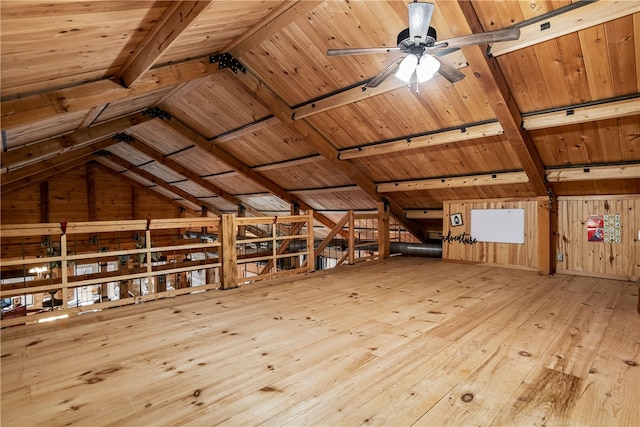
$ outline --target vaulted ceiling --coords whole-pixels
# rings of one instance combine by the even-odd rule
[[[447,50],[440,57],[460,70],[466,78],[452,84],[440,75],[425,83],[408,85],[392,76],[375,88],[365,84],[399,56],[392,54],[328,57],[327,49],[396,45],[396,34],[407,26],[407,0],[401,1],[67,1],[47,2],[10,0],[1,2],[2,191],[3,195],[92,161],[196,211],[204,207],[212,213],[236,212],[241,205],[251,215],[287,213],[292,205],[314,210],[318,222],[331,227],[344,209],[374,210],[377,202],[385,201],[394,217],[421,238],[441,224],[420,212],[442,208],[443,201],[484,198],[640,193],[640,3],[636,1],[436,1],[431,23],[441,39],[517,26],[522,31],[519,40]]]

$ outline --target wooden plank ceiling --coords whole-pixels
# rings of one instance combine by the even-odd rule
[[[440,209],[444,200],[504,197],[640,193],[640,3],[633,1],[575,2],[560,0],[437,2],[431,23],[441,39],[516,26],[522,28],[520,40],[455,49],[442,57],[467,76],[453,85],[439,75],[424,84],[408,86],[392,76],[375,89],[364,84],[397,57],[392,54],[328,57],[325,50],[349,47],[395,46],[397,33],[407,26],[407,1],[227,1],[107,1],[69,2],[5,1],[1,2],[2,192],[18,191],[27,183],[44,181],[67,165],[95,162],[141,184],[142,188],[216,212],[235,212],[240,204],[251,214],[278,214],[295,205],[316,210],[316,220],[330,226],[336,213],[348,209],[374,209],[381,199],[388,203],[391,213],[422,239],[438,220],[407,218],[407,211]],[[210,62],[210,56],[229,53],[246,69],[234,71]]]

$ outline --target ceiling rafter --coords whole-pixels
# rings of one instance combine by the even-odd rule
[[[10,171],[2,175],[1,185],[3,186],[10,183],[27,178],[42,171],[77,159],[107,148],[118,142],[109,137],[95,142],[91,144],[60,154],[39,161]]]
[[[110,152],[106,152],[105,157],[114,163],[123,167],[128,172],[138,175],[148,181],[171,192],[189,202],[206,208],[207,212],[211,212],[216,215],[221,216],[222,212],[214,206],[201,200],[175,185],[169,183],[161,179],[153,174]]]
[[[134,52],[116,74],[125,87],[131,87],[145,72],[149,70],[179,36],[191,25],[210,4],[211,0],[204,1],[172,1],[147,35]]]
[[[273,194],[288,203],[295,204],[307,212],[314,209],[305,202],[294,196],[278,185],[251,168],[235,157],[209,141],[196,132],[185,124],[174,118],[162,122],[205,150],[218,159],[225,163],[245,177],[265,188]],[[313,215],[317,221],[330,228],[336,224],[328,218],[314,210]]]
[[[204,188],[232,203],[238,206],[243,205],[243,201],[227,192],[210,181],[206,180],[178,162],[163,155],[139,139],[134,137],[133,141],[127,142],[130,146],[149,157],[153,160],[167,167],[177,173],[183,176]]]
[[[227,192],[213,183],[201,177],[175,160],[165,157],[160,153],[146,144],[142,141],[134,137],[133,141],[127,143],[140,152],[177,173],[187,178],[196,184],[210,191],[220,197],[237,206],[244,206],[249,214],[256,216],[262,216],[261,212],[257,209],[249,205],[237,197]]]
[[[376,183],[369,178],[365,172],[349,161],[339,161],[338,152],[329,141],[309,123],[305,120],[294,120],[289,106],[271,89],[247,67],[247,72],[235,74],[238,79],[250,94],[284,124],[299,133],[317,152],[328,160],[339,170],[347,175],[375,201],[386,201],[391,213],[406,228],[422,241],[426,238],[426,234],[421,225],[413,221],[404,218],[404,211],[400,204],[387,197],[383,198],[376,190]]]
[[[519,172],[500,172],[485,174],[470,175],[444,178],[436,178],[389,182],[377,184],[377,191],[384,193],[391,192],[401,192],[423,190],[429,190],[449,188],[471,187],[492,185],[515,184],[529,183],[529,178],[525,172],[517,171]]]
[[[585,181],[594,180],[632,179],[640,179],[640,162],[636,163],[619,165],[605,165],[582,167],[556,168],[548,169],[546,173],[547,179],[551,182]]]
[[[195,215],[199,216],[200,212],[185,204],[171,198],[163,194],[153,190],[141,183],[116,171],[110,167],[96,161],[95,167],[100,170],[123,181],[127,184],[139,190],[140,190],[176,207],[182,209],[189,211]]]
[[[492,136],[504,134],[502,127],[498,121],[488,123],[465,125],[455,129],[439,131],[422,135],[405,137],[383,142],[367,144],[353,148],[339,150],[339,158],[342,160],[410,150]],[[567,106],[558,108],[553,111],[541,113],[534,112],[522,117],[521,127],[526,130],[531,130],[576,124],[640,114],[640,102],[636,96],[630,99],[613,100],[592,105],[580,106]]]
[[[60,114],[91,109],[102,105],[120,100],[153,92],[160,89],[167,88],[186,82],[202,78],[220,71],[217,64],[210,64],[209,57],[185,61],[155,68],[145,72],[130,88],[125,88],[113,79],[106,79],[77,85],[70,87],[2,101],[0,105],[1,113],[1,126],[4,130],[28,124],[35,121],[50,118]]]
[[[635,13],[640,11],[640,3],[632,1],[597,1],[593,2],[583,1],[581,6],[545,19],[537,19],[529,24],[520,26],[521,30],[521,36],[518,40],[499,42],[492,45],[490,53],[494,56],[498,56],[571,33]]]
[[[56,164],[55,166],[41,170],[35,173],[30,175],[6,184],[3,183],[0,190],[2,194],[5,194],[31,184],[39,183],[47,180],[52,177],[84,165],[89,161],[97,158],[95,154],[92,153],[75,159],[66,163]]]
[[[267,128],[280,122],[276,117],[271,116],[261,119],[257,120],[253,122],[215,137],[209,140],[209,142],[216,144],[230,141],[258,131],[262,129]]]
[[[549,195],[553,193],[552,187],[545,179],[544,166],[530,134],[521,128],[521,114],[496,58],[489,57],[486,53],[486,46],[474,45],[462,48],[476,79],[502,127],[506,138],[511,144],[515,153],[527,176],[531,187],[538,196]],[[472,34],[479,33],[484,31],[473,7],[469,1],[460,0],[456,2],[446,2],[440,6],[442,11],[453,16],[463,16],[465,20],[459,20],[460,32]]]
[[[640,99],[637,97],[629,99],[617,100],[599,103],[595,105],[579,106],[574,107],[570,106],[558,108],[553,111],[544,113],[531,113],[522,118],[522,127],[527,130],[543,129],[558,126],[563,126],[590,122],[600,120],[623,117],[640,114]]]
[[[74,147],[95,142],[104,138],[110,137],[131,127],[145,122],[151,119],[149,115],[147,115],[143,112],[138,112],[131,115],[119,118],[91,127],[83,129],[48,140],[33,144],[28,145],[7,151],[2,155],[1,164],[2,169],[10,168],[42,158],[51,156],[69,151]]]
[[[415,149],[464,141],[472,139],[494,136],[503,134],[502,126],[497,122],[492,122],[467,126],[461,126],[460,128],[436,132],[424,135],[414,136],[410,136],[390,141],[372,144],[354,148],[339,150],[339,159],[344,160]]]

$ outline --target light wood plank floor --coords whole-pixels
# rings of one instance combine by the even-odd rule
[[[635,283],[560,275],[549,278],[525,271],[445,263],[433,259],[396,257],[383,262],[368,263],[225,291],[213,291],[90,314],[55,323],[2,329],[1,369],[2,389],[2,426],[51,425],[122,425],[139,426],[182,425],[283,426],[381,425],[532,426],[639,426],[640,422],[640,319],[636,310],[638,289]]]

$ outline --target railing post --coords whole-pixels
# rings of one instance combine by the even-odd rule
[[[60,263],[61,273],[62,295],[62,309],[65,310],[68,308],[68,265],[66,257],[67,257],[67,237],[66,232],[61,235],[60,240],[60,251],[61,259]],[[54,299],[52,294],[52,310],[54,306],[53,304]]]
[[[385,259],[389,258],[390,254],[389,222],[389,212],[385,208],[385,204],[382,202],[378,202],[378,255],[379,259]]]
[[[151,240],[151,232],[148,228],[145,232],[146,252],[145,254],[146,258],[147,283],[147,288],[149,293],[150,293],[155,293],[155,286],[153,282],[153,278],[152,273],[153,273],[152,258],[151,249],[152,245]],[[142,295],[142,284],[140,290],[140,295]],[[153,292],[150,289],[153,288]]]
[[[349,225],[348,232],[348,252],[349,264],[355,264],[355,218],[353,210],[348,210],[348,221]]]
[[[314,223],[313,210],[308,210],[307,213],[308,217],[307,224],[307,259],[308,259],[307,263],[308,271],[311,272],[315,271],[315,255],[314,246],[315,242],[314,231]]]
[[[230,289],[238,287],[238,274],[237,265],[236,242],[236,232],[235,215],[231,214],[223,214],[221,218],[220,227],[220,240],[221,284],[221,289]]]

